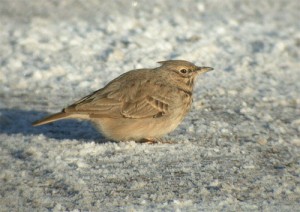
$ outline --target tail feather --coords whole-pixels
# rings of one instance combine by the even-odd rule
[[[53,122],[58,120],[68,118],[70,114],[64,112],[60,112],[55,114],[54,114],[46,117],[40,120],[38,120],[32,123],[33,126],[38,126]]]

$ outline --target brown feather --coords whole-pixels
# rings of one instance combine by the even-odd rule
[[[38,126],[46,124],[52,122],[62,119],[65,119],[69,117],[69,114],[68,114],[64,112],[61,112],[54,114],[46,117],[40,120],[36,121],[31,124],[34,126]]]

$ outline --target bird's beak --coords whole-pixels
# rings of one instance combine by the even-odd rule
[[[203,73],[210,71],[211,71],[214,69],[210,67],[197,67],[196,71],[197,71],[198,74]]]

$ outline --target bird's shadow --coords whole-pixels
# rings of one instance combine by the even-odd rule
[[[63,120],[48,124],[36,127],[31,126],[33,122],[46,116],[50,114],[42,111],[28,111],[16,109],[0,109],[0,133],[4,133],[10,135],[16,134],[31,135],[38,135],[42,134],[47,137],[56,139],[60,140],[65,139],[70,139],[83,140],[88,142],[91,141],[95,141],[99,143],[103,143],[107,141],[93,126],[90,122],[74,120]]]

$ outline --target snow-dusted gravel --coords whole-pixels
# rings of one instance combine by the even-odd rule
[[[300,2],[296,0],[233,0],[141,1],[80,1],[75,0],[55,1],[0,0],[0,195],[0,211],[62,211],[66,210],[105,211],[197,211],[201,210],[210,211],[220,210],[233,211],[300,211],[300,61]],[[125,71],[137,68],[157,66],[156,61],[168,59],[184,59],[202,65],[214,67],[214,71],[199,77],[195,91],[193,109],[177,129],[165,138],[175,144],[137,144],[133,142],[115,143],[105,139],[87,122],[67,120],[35,128],[31,127],[31,122],[49,113],[55,112],[102,86]]]

